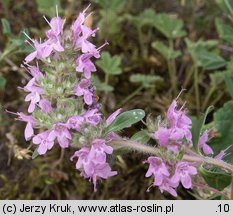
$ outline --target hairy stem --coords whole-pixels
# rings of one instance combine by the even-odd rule
[[[232,175],[233,173],[233,165],[227,163],[221,160],[216,160],[218,159],[203,156],[196,154],[191,155],[185,154],[182,159],[189,162],[193,162],[203,164],[207,164],[216,166],[223,169],[228,170]],[[148,154],[156,155],[161,157],[163,156],[159,149],[155,148],[156,147],[149,146],[142,144],[129,140],[120,140],[118,141],[111,141],[109,144],[113,146],[117,145],[120,146],[129,148],[133,150],[135,150]]]
[[[195,183],[193,183],[193,186],[200,189],[205,190],[206,188],[206,190],[214,192],[214,193],[219,195],[225,198],[225,199],[229,199],[229,198],[225,193],[218,190],[205,184]]]

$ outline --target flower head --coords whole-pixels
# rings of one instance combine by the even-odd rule
[[[16,114],[20,117],[17,118],[21,121],[27,122],[26,128],[25,129],[24,134],[26,141],[28,141],[33,137],[34,133],[33,127],[36,125],[36,119],[31,115],[25,115],[24,113],[20,112],[19,112]]]
[[[180,149],[181,148],[184,141],[190,146],[192,146],[192,140],[191,127],[192,121],[186,114],[182,107],[179,111],[177,108],[177,102],[175,99],[170,106],[166,114],[166,126],[159,126],[157,131],[155,131],[154,136],[156,140],[158,140],[159,145],[163,147],[165,147],[172,151],[177,153]]]
[[[179,183],[180,180],[181,182],[184,187],[184,188],[188,189],[192,187],[192,183],[191,176],[197,174],[197,169],[193,166],[186,162],[181,162],[183,161],[176,163],[176,168],[175,173],[171,179],[172,182],[175,183]]]
[[[68,128],[67,124],[62,123],[58,123],[54,125],[52,130],[49,135],[49,139],[55,140],[55,138],[57,138],[58,142],[62,149],[63,148],[67,148],[69,145],[69,143],[72,138],[72,137],[68,129]]]
[[[145,176],[148,177],[150,177],[152,174],[154,177],[154,182],[153,184],[157,186],[161,184],[163,181],[163,179],[169,176],[170,176],[170,174],[166,166],[166,165],[161,158],[157,157],[154,157],[152,156],[148,158],[144,163],[149,163],[149,168]]]
[[[84,100],[87,105],[91,105],[93,102],[93,92],[91,88],[90,87],[91,83],[90,80],[86,79],[82,79],[79,84],[75,87],[75,94],[78,96],[84,96]]]
[[[81,171],[81,175],[85,178],[87,178],[91,179],[94,185],[94,189],[96,192],[96,188],[97,180],[103,178],[101,179],[106,179],[117,174],[117,172],[116,171],[112,171],[110,166],[109,165],[106,161],[107,157],[106,158],[107,154],[112,154],[113,149],[112,148],[112,147],[106,145],[104,139],[94,139],[91,147],[84,147],[77,151],[75,153],[71,158],[72,161],[75,157],[79,157],[78,158],[76,165],[76,169],[78,169]]]
[[[200,149],[203,149],[201,150],[205,153],[203,154],[209,155],[214,153],[212,148],[207,144],[208,139],[209,139],[208,133],[206,130],[201,136],[199,139],[199,141],[198,145]]]
[[[37,150],[40,155],[43,155],[44,154],[53,147],[54,143],[54,139],[53,138],[48,135],[50,135],[50,131],[48,130],[46,131],[45,131],[33,137],[32,142],[37,145],[39,145],[38,150]]]

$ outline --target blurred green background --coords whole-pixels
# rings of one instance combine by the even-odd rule
[[[186,101],[190,116],[197,116],[206,110],[209,105],[214,105],[216,110],[233,96],[233,85],[232,81],[233,73],[233,26],[231,18],[233,14],[233,0],[110,0],[94,0],[90,1],[72,0],[0,0],[0,16],[1,20],[0,37],[0,160],[0,199],[172,199],[166,194],[161,194],[155,187],[150,193],[146,191],[152,180],[145,178],[146,168],[142,161],[147,158],[139,153],[116,155],[111,159],[119,175],[108,180],[98,185],[98,191],[94,194],[92,184],[80,177],[73,163],[69,161],[72,151],[66,151],[65,156],[66,160],[57,165],[56,161],[59,157],[59,149],[55,148],[43,157],[31,161],[31,153],[27,148],[29,144],[24,140],[23,133],[25,124],[14,120],[14,116],[6,113],[6,109],[15,112],[21,111],[25,112],[27,108],[24,102],[24,93],[17,87],[25,85],[29,78],[24,68],[20,67],[24,57],[32,50],[27,45],[22,31],[26,31],[33,38],[43,38],[48,26],[43,18],[43,14],[50,18],[55,15],[55,5],[59,4],[59,15],[66,18],[66,29],[74,21],[79,13],[90,3],[92,14],[86,21],[86,25],[94,28],[99,26],[100,30],[93,40],[98,47],[106,40],[110,43],[103,50],[101,59],[95,61],[98,71],[94,76],[93,81],[96,85],[103,111],[107,115],[121,106],[125,109],[141,108],[155,116],[165,112],[171,102],[183,87],[188,90],[182,96],[182,101]],[[205,191],[186,191],[180,188],[178,199],[197,199],[205,197]],[[122,135],[130,137],[144,125],[138,125],[125,131]],[[211,113],[206,121],[211,122],[213,117]]]

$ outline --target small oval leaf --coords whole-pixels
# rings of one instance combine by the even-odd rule
[[[141,109],[133,109],[135,110],[127,111],[122,113],[118,116],[116,118],[107,128],[107,132],[119,131],[136,123],[142,120],[145,116],[145,112]]]
[[[203,167],[200,167],[199,170],[200,173],[203,177],[208,185],[212,187],[221,191],[222,190],[231,184],[232,178],[232,176],[231,175],[226,173],[223,171],[219,171],[209,170]]]
[[[147,131],[146,130],[142,130],[134,134],[131,138],[131,140],[138,142],[142,144],[146,144],[150,139],[150,137]]]
[[[33,160],[39,155],[38,150],[38,146],[34,151],[32,155],[32,158]]]

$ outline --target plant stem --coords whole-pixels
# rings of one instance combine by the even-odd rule
[[[107,84],[108,84],[109,80],[109,74],[107,73],[105,73],[105,79],[104,83]]]
[[[126,103],[140,92],[144,87],[145,86],[139,86],[138,88],[129,95],[123,100],[121,101],[123,102],[119,103],[118,107],[120,107]]]
[[[195,63],[194,74],[194,86],[195,90],[196,104],[197,111],[199,114],[200,108],[200,98],[199,93],[198,78],[198,68],[196,64]]]
[[[207,185],[198,183],[193,183],[193,186],[197,188],[204,189],[209,190],[207,191],[212,191],[217,194],[225,198],[225,199],[229,199],[228,195],[227,197],[225,193],[218,190]]]
[[[178,94],[177,93],[177,84],[176,69],[176,64],[174,59],[170,59],[170,58],[166,61],[168,61],[168,66],[169,74],[171,81],[172,90],[174,91],[174,95]],[[172,39],[169,39],[169,48],[170,50],[174,50],[174,46],[173,41]]]
[[[215,86],[212,86],[210,90],[209,90],[207,95],[203,103],[202,107],[202,111],[206,109],[207,105],[208,104],[210,99],[216,88]]]
[[[183,87],[186,88],[190,81],[192,76],[193,76],[194,69],[193,65],[192,67],[188,69],[189,70],[185,72],[186,76],[185,74],[185,78],[184,82]]]
[[[51,166],[51,169],[55,169],[60,163],[61,165],[61,161],[62,162],[64,158],[65,150],[63,149],[61,149],[60,156],[58,160],[54,162]]]
[[[216,160],[218,159],[203,156],[196,154],[191,155],[185,154],[182,159],[189,162],[196,162],[196,163],[213,165],[221,168],[227,170],[233,174],[233,165],[227,163],[221,160]],[[163,156],[159,149],[158,149],[154,147],[142,144],[129,140],[120,140],[118,141],[111,141],[109,144],[113,146],[117,145],[121,145],[122,147],[126,147],[132,149],[132,150],[136,150],[144,153],[149,154],[160,156],[162,157]]]

